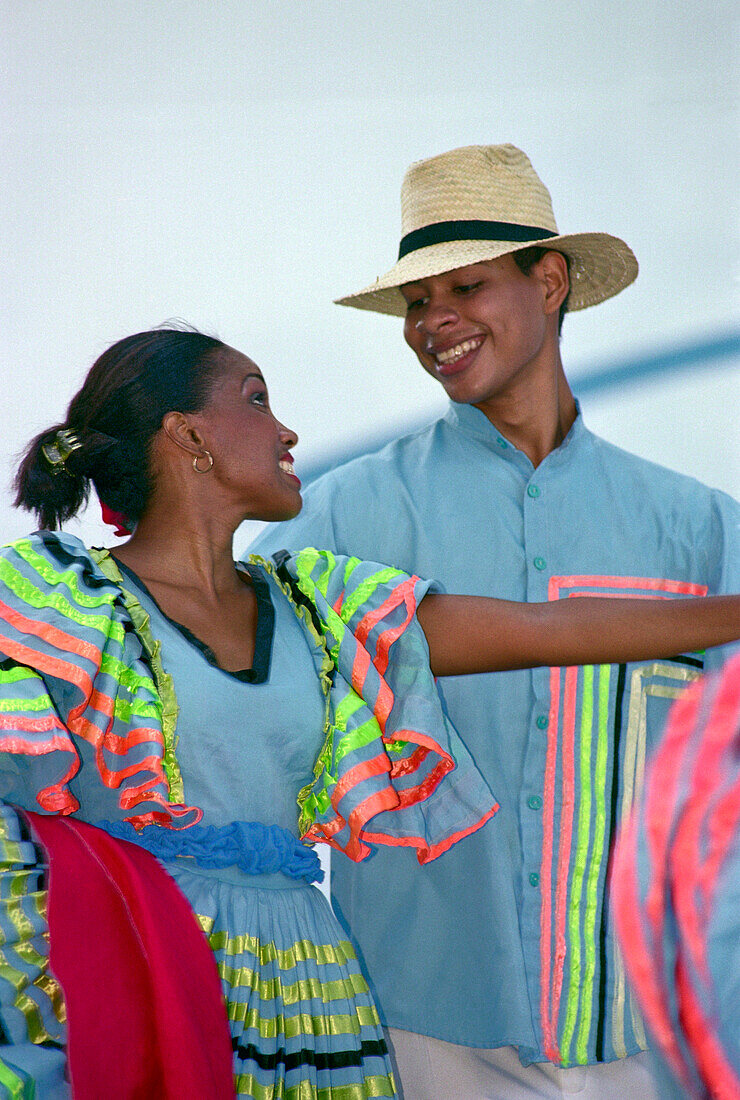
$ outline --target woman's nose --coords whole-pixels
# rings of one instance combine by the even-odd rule
[[[296,432],[280,423],[279,427],[281,440],[287,447],[293,447],[297,445],[298,441],[298,436]]]

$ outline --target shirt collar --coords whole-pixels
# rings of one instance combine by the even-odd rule
[[[529,458],[506,438],[489,420],[482,411],[472,405],[451,402],[444,419],[452,428],[487,445],[493,453],[505,460],[519,465],[522,460],[531,466]],[[577,416],[565,439],[545,461],[555,457],[585,441],[591,434],[585,426],[579,403],[576,399]]]

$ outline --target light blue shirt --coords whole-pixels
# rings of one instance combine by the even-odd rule
[[[419,867],[404,850],[384,850],[359,868],[335,857],[332,884],[334,907],[357,941],[386,1023],[467,1046],[516,1045],[524,1062],[549,1058],[564,1064],[611,1060],[645,1048],[643,1025],[630,995],[604,903],[608,856],[617,825],[640,791],[645,756],[657,740],[670,702],[701,669],[701,656],[634,665],[508,672],[440,680],[450,716],[502,806],[485,827],[430,865]],[[308,488],[300,517],[265,530],[253,546],[260,553],[311,545],[388,563],[439,581],[448,591],[535,602],[576,594],[673,595],[740,590],[740,508],[726,495],[629,454],[590,434],[579,416],[565,441],[536,468],[473,406],[453,405],[438,422],[327,474]]]

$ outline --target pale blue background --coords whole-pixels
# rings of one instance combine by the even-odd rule
[[[299,472],[436,413],[444,399],[402,343],[399,320],[333,306],[331,298],[361,288],[394,262],[400,223],[398,195],[409,162],[461,144],[512,141],[525,149],[550,188],[561,231],[608,230],[627,239],[642,264],[639,281],[616,299],[567,319],[563,356],[573,378],[677,347],[679,366],[648,381],[624,383],[583,398],[589,426],[621,445],[737,494],[740,484],[737,408],[739,355],[680,370],[682,347],[731,332],[737,297],[737,89],[731,3],[721,0],[668,5],[661,1],[471,0],[201,0],[0,0],[4,179],[0,225],[5,244],[1,332],[4,386],[0,440],[0,529],[5,540],[27,529],[28,518],[11,510],[7,487],[15,455],[30,435],[58,418],[91,361],[114,339],[170,318],[184,318],[250,353],[265,370],[278,414],[300,432]],[[87,539],[103,539],[96,508],[75,529]]]

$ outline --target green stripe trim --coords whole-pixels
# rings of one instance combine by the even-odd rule
[[[222,952],[234,956],[249,953],[258,959],[260,966],[267,966],[276,961],[281,970],[291,970],[297,963],[310,960],[320,966],[335,965],[344,965],[349,961],[355,962],[356,956],[350,941],[343,940],[334,945],[320,945],[307,938],[296,942],[290,948],[278,949],[272,941],[263,941],[257,936],[246,934],[229,937],[227,930],[210,931],[213,925],[213,918],[198,915],[198,920],[214,952]]]
[[[8,712],[19,713],[26,713],[47,712],[53,709],[52,703],[50,697],[44,693],[33,699],[21,698],[4,698],[0,699],[0,713]]]
[[[598,904],[598,885],[603,859],[606,828],[606,774],[609,740],[609,714],[611,665],[599,665],[597,744],[594,783],[596,809],[595,813],[593,846],[586,885],[586,903],[583,933],[586,960],[583,984],[581,1017],[577,1035],[576,1060],[580,1065],[588,1062],[588,1042],[593,1014],[597,943],[596,936],[596,924]]]
[[[177,741],[176,730],[178,706],[172,678],[164,669],[161,659],[161,643],[153,637],[150,627],[150,618],[134,595],[124,587],[123,578],[113,558],[107,550],[91,549],[90,553],[103,575],[119,588],[125,606],[144,651],[148,657],[156,690],[155,704],[159,704],[161,725],[164,748],[162,764],[168,784],[168,800],[172,803],[185,803],[185,798],[182,777],[176,754]],[[143,679],[142,684],[148,688],[148,682]]]
[[[335,755],[335,763],[339,763],[342,758],[352,751],[363,748],[374,740],[381,737],[379,725],[376,718],[372,716],[354,730],[344,734],[337,745]]]
[[[270,979],[262,979],[258,972],[247,967],[229,966],[217,959],[217,968],[222,979],[232,991],[236,989],[248,989],[263,1001],[274,1002],[280,999],[288,1005],[295,1004],[300,1000],[309,1001],[316,999],[325,1004],[337,1000],[350,1000],[359,995],[368,993],[367,984],[360,974],[353,974],[346,978],[324,981],[315,978],[286,982],[280,976]]]
[[[155,701],[159,701],[156,685],[152,677],[137,672],[129,666],[123,664],[120,659],[107,652],[102,654],[100,670],[115,679],[118,685],[133,694],[143,689],[149,692]]]
[[[64,618],[83,628],[97,632],[105,638],[111,637],[122,646],[124,638],[123,627],[105,614],[95,614],[75,606],[61,593],[38,588],[6,560],[0,557],[0,578],[9,590],[23,603],[36,610],[48,607],[53,608]],[[109,596],[105,602],[110,606],[113,601]],[[94,606],[101,606],[100,601]]]
[[[312,796],[312,789],[322,783],[322,773],[330,768],[333,750],[334,730],[331,720],[331,692],[334,664],[328,652],[323,635],[317,631],[308,609],[304,606],[296,604],[291,588],[278,575],[273,563],[255,555],[249,555],[249,562],[264,568],[287,598],[291,607],[315,649],[320,660],[317,669],[320,684],[325,700],[324,725],[323,729],[324,739],[313,769],[314,779],[300,790],[297,797],[297,804],[299,812],[299,833],[304,836],[316,820],[317,812],[324,815],[330,806],[330,800],[324,791]]]
[[[387,567],[372,574],[359,583],[356,589],[343,602],[340,613],[342,619],[345,623],[349,622],[362,605],[371,599],[378,587],[391,582],[400,576],[404,576],[401,571],[393,568]]]
[[[591,749],[594,703],[593,694],[594,666],[589,665],[582,668],[582,693],[580,737],[579,775],[580,783],[578,820],[575,858],[568,899],[568,935],[571,954],[565,1018],[561,1042],[562,1066],[567,1067],[570,1063],[570,1051],[578,1013],[581,981],[581,942],[580,938],[581,922],[580,918],[583,885],[588,853],[591,800]]]
[[[352,689],[339,703],[336,708],[334,722],[335,728],[343,732],[346,731],[348,721],[356,712],[365,706],[364,700]]]
[[[10,667],[5,669],[0,668],[0,683],[5,684],[16,683],[28,680],[41,680],[39,674],[27,666],[20,664],[14,664]]]
[[[285,1005],[276,1015],[269,1017],[260,1014],[260,1008],[249,1003],[231,1002],[227,1004],[227,1016],[231,1023],[239,1023],[243,1032],[250,1031],[258,1033],[261,1039],[275,1039],[282,1036],[291,1041],[303,1037],[346,1035],[354,1039],[362,1034],[362,1030],[380,1028],[380,1022],[376,1011],[370,1006],[357,1006],[352,1013],[316,1014],[300,1011],[293,1015],[286,1015],[289,1010]]]
[[[0,1059],[0,1085],[7,1090],[7,1095],[10,1100],[34,1100],[35,1094],[35,1083],[31,1080],[20,1076],[9,1067],[5,1062]],[[29,1085],[28,1091],[26,1088],[26,1080]]]
[[[315,1088],[306,1082],[286,1088],[282,1083],[277,1086],[273,1083],[263,1085],[254,1074],[237,1074],[234,1079],[236,1094],[246,1096],[254,1100],[387,1100],[393,1100],[397,1095],[392,1077],[381,1075],[364,1076],[362,1083],[339,1086],[335,1085],[324,1088]]]
[[[11,548],[41,577],[46,584],[53,586],[60,584],[65,586],[78,604],[82,607],[95,608],[111,604],[115,598],[115,594],[110,592],[94,595],[83,592],[78,585],[77,576],[73,569],[61,572],[54,568],[48,559],[33,549],[30,539],[21,539],[11,544]]]

